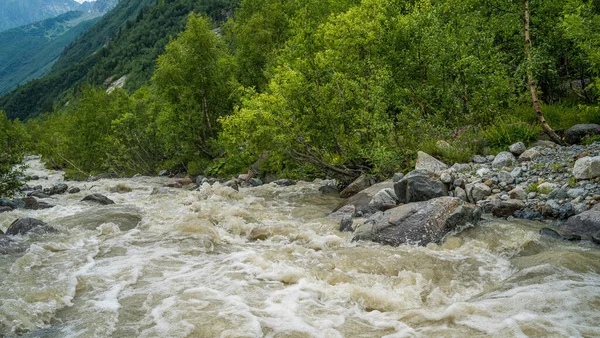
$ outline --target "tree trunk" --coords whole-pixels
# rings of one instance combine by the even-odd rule
[[[525,49],[527,60],[529,64],[527,68],[527,81],[531,93],[533,105],[538,120],[546,134],[557,144],[563,144],[561,139],[549,125],[543,116],[540,103],[537,94],[536,84],[531,67],[532,59],[531,54],[532,42],[530,36],[529,25],[530,21],[529,0],[524,0],[524,22],[525,44]]]

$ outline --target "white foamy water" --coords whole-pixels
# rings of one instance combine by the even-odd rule
[[[390,247],[368,242],[351,242],[351,234],[337,232],[338,224],[325,216],[340,202],[335,198],[320,195],[315,184],[303,183],[290,187],[264,186],[236,191],[226,187],[205,185],[195,192],[175,188],[152,196],[153,188],[161,187],[170,180],[151,176],[91,182],[66,182],[83,190],[78,194],[53,196],[45,201],[57,207],[39,211],[19,210],[0,214],[0,229],[4,230],[17,217],[36,217],[55,227],[59,233],[16,237],[25,251],[0,256],[0,336],[53,337],[503,337],[600,337],[600,251],[591,245],[567,243],[539,238],[539,225],[531,223],[488,222],[448,239],[443,245]],[[29,183],[49,186],[62,180],[62,172],[48,172],[37,160],[30,160],[29,173],[49,178]],[[117,202],[114,206],[98,206],[79,201],[89,193],[102,193]]]

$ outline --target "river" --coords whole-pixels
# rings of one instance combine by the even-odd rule
[[[0,214],[0,229],[5,230],[16,217],[35,217],[58,229],[58,233],[14,237],[27,250],[0,256],[0,337],[53,337],[600,337],[600,250],[589,243],[570,243],[539,237],[540,224],[529,222],[488,221],[448,239],[442,245],[389,247],[374,243],[352,242],[352,234],[338,232],[338,223],[326,216],[341,200],[320,194],[316,183],[302,183],[289,187],[267,185],[235,191],[227,187],[206,184],[196,191],[161,187],[170,180],[162,177],[137,177],[125,179],[106,179],[94,182],[65,182],[71,187],[80,187],[81,193],[56,195],[44,201],[57,206],[43,210],[17,210]],[[48,187],[63,180],[63,172],[46,170],[37,158],[29,158],[27,173],[45,178],[28,184]],[[91,193],[102,193],[117,203],[111,206],[93,205],[79,200]]]

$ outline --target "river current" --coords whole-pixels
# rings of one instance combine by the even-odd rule
[[[316,183],[302,183],[286,188],[271,184],[235,191],[228,187],[206,184],[194,191],[162,187],[171,180],[159,177],[137,177],[125,179],[106,179],[94,182],[65,182],[71,187],[80,187],[81,193],[56,195],[44,201],[57,206],[43,210],[17,210],[0,214],[0,229],[5,230],[17,217],[35,217],[58,229],[57,233],[14,237],[25,250],[0,256],[0,337],[53,337],[600,337],[600,249],[588,243],[569,243],[539,236],[540,223],[527,222],[488,221],[447,239],[442,245],[392,247],[368,242],[351,242],[352,234],[338,232],[339,222],[326,216],[341,200],[320,194]],[[45,178],[28,183],[48,187],[63,180],[63,172],[45,170],[38,159],[29,159],[27,173]],[[103,207],[79,201],[90,193],[103,193],[117,204]]]

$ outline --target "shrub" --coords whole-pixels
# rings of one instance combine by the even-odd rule
[[[482,133],[486,143],[494,153],[506,150],[510,145],[520,141],[526,144],[526,145],[536,140],[539,134],[542,130],[540,126],[536,124],[531,124],[523,122],[513,117],[504,118],[487,127]]]

